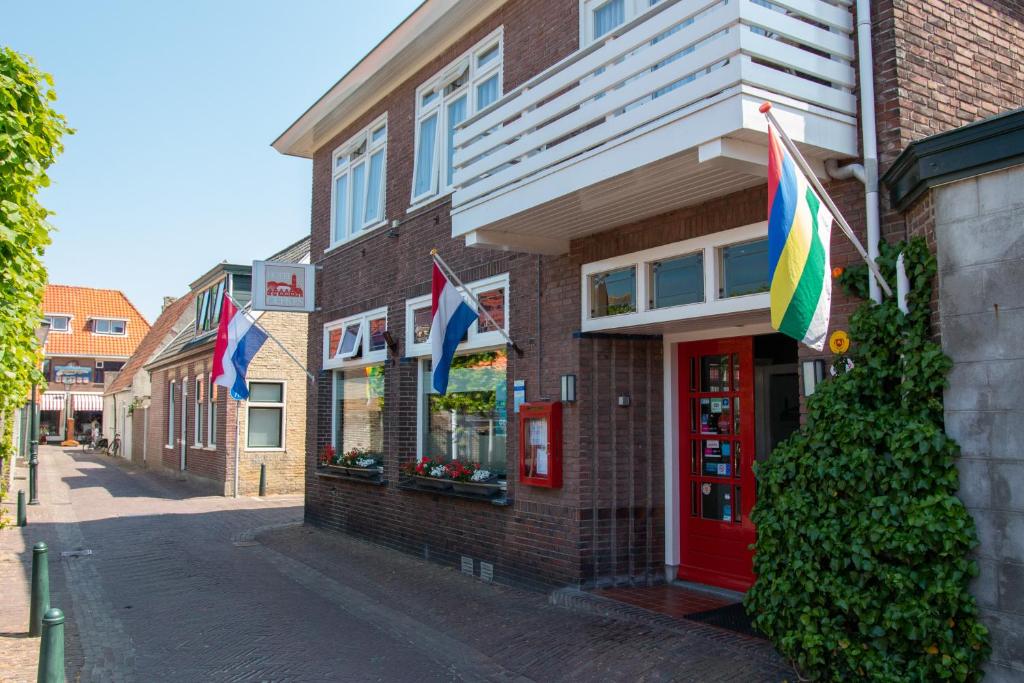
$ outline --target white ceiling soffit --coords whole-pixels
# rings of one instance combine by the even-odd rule
[[[413,75],[460,38],[467,31],[498,9],[507,0],[426,0],[364,57],[271,144],[281,154],[311,158],[316,149],[342,131],[382,97]]]

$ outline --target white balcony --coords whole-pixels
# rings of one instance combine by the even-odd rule
[[[824,159],[853,157],[858,152],[852,15],[846,0],[667,0],[605,38],[552,66],[461,125],[455,136],[453,219],[453,237],[465,237],[467,244],[540,253],[565,253],[571,239],[765,183],[767,157],[767,125],[757,106],[770,99],[777,118],[810,161],[820,168]]]

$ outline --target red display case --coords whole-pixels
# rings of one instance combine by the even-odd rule
[[[519,422],[519,478],[521,483],[532,486],[551,488],[560,488],[562,484],[562,407],[560,402],[533,402],[520,405]]]

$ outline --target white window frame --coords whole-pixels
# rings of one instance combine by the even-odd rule
[[[624,22],[596,40],[592,38],[594,26],[593,16],[595,11],[613,0],[579,0],[579,44],[581,49],[586,47],[605,38],[619,28],[627,24],[648,10],[655,6],[658,2],[651,4],[650,0],[624,0]]]
[[[73,330],[72,325],[73,316],[65,313],[46,313],[42,318],[50,323],[49,333],[67,334],[71,334]],[[63,318],[67,320],[67,325],[65,329],[58,329],[53,326],[53,318]]]
[[[287,450],[287,381],[283,379],[276,379],[261,378],[257,379],[247,380],[247,386],[251,392],[251,384],[281,384],[281,402],[254,402],[250,399],[246,401],[245,450],[252,452],[282,452]],[[255,408],[279,408],[281,412],[281,445],[276,447],[249,447],[249,431],[251,426],[250,409]]]
[[[756,223],[650,249],[581,265],[581,328],[584,332],[626,328],[718,315],[767,309],[770,307],[770,294],[765,292],[729,297],[718,296],[722,275],[719,253],[722,248],[767,237],[767,220]],[[692,254],[703,251],[704,281],[704,301],[668,307],[653,308],[649,299],[649,267],[654,262]],[[590,275],[631,266],[636,266],[636,312],[591,318]]]
[[[216,426],[217,428],[216,411],[217,405],[214,397],[215,387],[212,372],[206,374],[207,390],[207,447],[210,449],[216,449]]]
[[[127,336],[128,321],[126,319],[102,317],[91,317],[90,319],[93,323],[91,332],[96,335],[105,336]],[[109,324],[116,323],[122,323],[124,331],[119,333],[111,331],[99,331],[96,324],[99,322],[105,322]],[[108,330],[110,329],[108,324]]]
[[[414,162],[410,195],[410,211],[452,192],[454,186],[447,182],[448,173],[447,122],[450,105],[465,94],[467,98],[465,120],[475,115],[480,109],[477,99],[477,87],[496,74],[498,81],[498,100],[504,92],[503,68],[504,57],[503,27],[499,27],[416,89],[413,156]],[[416,182],[420,161],[419,156],[421,123],[436,113],[434,156],[432,163],[430,188],[417,195]],[[478,57],[496,46],[498,50],[496,58],[482,66],[478,66]],[[445,92],[448,86],[457,81],[464,72],[466,80],[449,92]],[[427,105],[423,105],[423,96],[436,91],[436,97]]]
[[[339,433],[338,414],[338,393],[339,385],[342,376],[346,370],[356,370],[360,368],[352,366],[334,369],[331,373],[331,432],[330,443],[335,450],[339,453],[341,447],[338,440]],[[382,362],[365,364],[363,367],[381,366],[384,370],[385,376],[385,387],[387,382],[386,375],[386,365]],[[387,400],[385,396],[385,410],[387,410]]]
[[[168,385],[168,406],[167,439],[166,448],[174,448],[174,439],[177,427],[176,420],[176,380],[171,380]]]
[[[330,239],[329,250],[386,225],[387,150],[388,124],[386,112],[365,128],[334,150],[331,157],[331,190]],[[369,193],[370,159],[378,152],[382,153],[381,185],[378,210],[379,218],[369,221],[361,220],[358,226],[351,225],[351,218],[353,193],[352,172],[358,167],[364,168],[363,213],[365,218],[366,200]],[[349,176],[346,184],[345,225],[341,235],[336,224],[337,180],[344,175]],[[361,148],[364,150],[359,159],[353,162],[350,158],[342,163],[338,162],[356,152]],[[384,127],[384,135],[375,142],[372,135]]]
[[[385,319],[385,329],[388,330],[387,307],[382,307],[323,324],[322,356],[323,360],[323,369],[328,370],[361,367],[383,363],[387,360],[388,349],[386,344],[382,350],[369,351],[370,332],[369,327],[370,320]],[[357,341],[352,354],[345,356],[338,355],[332,356],[330,346],[330,335],[332,331],[341,328],[343,340],[345,328],[353,325],[359,325]],[[358,355],[353,352],[358,351]]]
[[[430,341],[415,344],[414,327],[415,311],[425,306],[430,308],[432,301],[432,294],[406,300],[406,326],[405,357],[430,356],[432,352]],[[500,275],[466,283],[467,289],[475,295],[491,290],[500,288],[504,290],[505,309],[504,314],[504,331],[508,335],[510,322],[510,281],[508,272]],[[497,330],[482,332],[478,331],[479,315],[478,319],[473,323],[468,332],[466,341],[459,344],[456,353],[471,350],[506,346],[506,338]],[[472,308],[477,307],[463,295]]]
[[[204,416],[203,416],[205,400],[200,400],[203,395],[203,379],[202,375],[197,375],[194,381],[194,409],[195,413],[194,420],[194,447],[200,447],[203,445],[202,440],[202,435]]]

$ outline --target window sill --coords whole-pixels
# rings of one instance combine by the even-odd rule
[[[246,452],[256,452],[269,453],[274,452],[279,453],[283,453],[287,451],[287,449],[283,447],[269,447],[263,448],[257,447],[251,448],[247,447],[243,449]]]
[[[397,486],[398,490],[433,495],[439,497],[454,498],[486,503],[500,507],[507,507],[512,505],[513,501],[508,496],[507,491],[499,490],[496,494],[488,495],[473,494],[456,492],[452,489],[434,489],[419,485],[413,478],[401,478]]]
[[[383,228],[387,226],[387,221],[383,220],[369,226],[361,231],[357,234],[344,240],[338,241],[333,243],[324,250],[323,254],[326,255],[334,251],[350,245],[356,244],[381,230]]]
[[[345,473],[344,471],[328,467],[318,467],[315,471],[316,478],[336,481],[338,480],[375,486],[386,486],[388,482],[381,473],[370,477],[362,477]]]
[[[454,190],[446,190],[446,191],[421,199],[412,204],[407,208],[406,213],[407,219],[412,217],[412,214],[424,213],[433,208],[438,208],[444,204],[450,202]]]

